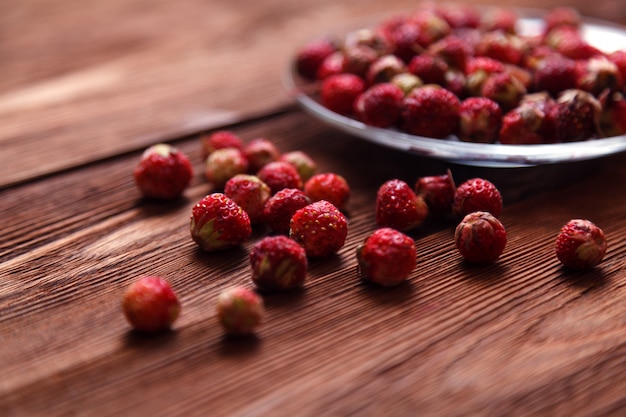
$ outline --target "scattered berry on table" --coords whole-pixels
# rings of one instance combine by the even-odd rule
[[[565,266],[574,269],[584,269],[593,267],[600,263],[604,256],[607,248],[607,242],[603,231],[593,223],[584,219],[573,219],[566,223],[562,228],[556,240],[556,255],[560,262]]]
[[[400,117],[404,97],[404,93],[397,85],[391,83],[382,83],[376,84],[366,90],[356,98],[354,105],[354,111],[356,118],[362,121],[366,124],[377,127],[390,127],[395,125]]]
[[[228,130],[220,130],[209,134],[207,134],[200,137],[201,145],[201,152],[204,160],[217,149],[228,148],[236,148],[243,151],[244,144],[241,138],[233,132]]]
[[[290,163],[295,167],[301,177],[302,181],[306,181],[317,172],[317,165],[313,159],[306,153],[302,151],[297,150],[284,153],[281,157],[280,160]]]
[[[249,288],[237,286],[224,290],[219,294],[216,305],[216,310],[217,318],[224,330],[226,334],[235,336],[242,335],[249,335],[253,334],[263,321],[265,314],[265,310],[263,300],[259,295]]]
[[[311,79],[315,79],[319,67],[326,58],[337,50],[337,46],[333,40],[326,38],[319,38],[311,41],[305,45],[297,52],[296,61],[295,63],[297,72],[302,76]]]
[[[250,218],[251,223],[261,223],[264,219],[264,207],[271,195],[271,188],[255,175],[245,174],[237,174],[226,182],[223,193],[244,209]]]
[[[481,211],[477,211],[466,215],[456,228],[454,237],[456,246],[459,252],[466,261],[478,264],[487,264],[495,262],[503,252],[507,241],[507,235],[504,227],[498,219],[488,212]]]
[[[415,191],[418,196],[423,198],[428,207],[428,211],[433,215],[439,217],[444,217],[452,213],[452,204],[456,189],[455,182],[449,169],[446,174],[434,176],[426,176],[418,178],[415,185]]]
[[[278,161],[281,156],[281,152],[273,142],[265,138],[255,138],[245,145],[243,152],[249,164],[249,170],[255,173],[265,165],[271,162]]]
[[[263,290],[287,290],[303,286],[306,278],[308,263],[306,253],[303,247],[292,239],[282,235],[265,237],[252,247],[249,256],[251,271],[251,278],[254,284]]]
[[[265,205],[264,210],[264,218],[265,222],[272,232],[277,234],[288,235],[289,233],[290,221],[293,215],[300,209],[310,204],[311,200],[306,195],[303,190],[292,188],[287,188],[279,191],[270,198]]]
[[[193,169],[191,163],[188,158],[184,153],[169,145],[165,144],[156,144],[146,149],[143,153],[140,160],[133,173],[135,183],[143,196],[148,198],[163,199],[172,199],[181,196],[184,191],[188,186],[193,175]]]
[[[462,217],[472,212],[479,211],[485,211],[491,213],[494,217],[499,217],[502,211],[503,204],[501,194],[494,184],[485,179],[479,178],[473,178],[464,182],[457,187],[454,197],[452,209],[457,216]]]
[[[217,188],[223,188],[226,182],[235,175],[247,172],[249,166],[248,161],[244,154],[238,148],[224,148],[216,150],[209,155],[205,162],[204,169],[205,179]]]
[[[493,100],[483,97],[471,97],[462,101],[460,106],[459,113],[460,117],[457,135],[461,141],[480,143],[493,143],[498,140],[500,128],[502,121],[502,112],[498,104]]]
[[[321,257],[328,256],[335,253],[344,246],[348,230],[348,223],[346,218],[337,207],[327,201],[321,200],[310,204],[298,210],[291,218],[289,236],[304,247],[308,257]]]
[[[356,75],[348,73],[341,73],[343,74],[332,75],[326,78],[322,81],[321,92],[321,99],[324,106],[331,110],[343,115],[351,114],[353,110],[355,100],[365,89],[365,83],[363,79]]]
[[[350,188],[348,183],[344,177],[335,173],[321,173],[313,176],[304,184],[304,191],[307,196],[313,202],[323,200],[330,202],[340,210],[345,210],[348,201],[350,196]]]
[[[213,193],[206,196],[193,207],[190,222],[190,231],[192,239],[204,250],[208,252],[224,249],[239,245],[248,239],[252,232],[250,218],[241,206],[222,193]]]
[[[273,161],[265,165],[257,172],[257,176],[266,184],[270,187],[272,195],[285,188],[302,188],[303,185],[302,180],[297,170],[293,164],[285,161]]]
[[[384,286],[396,286],[405,280],[416,269],[417,255],[414,240],[400,231],[390,228],[381,228],[369,235],[362,244],[357,247],[356,254],[359,270],[363,279]]]
[[[130,284],[123,294],[122,305],[123,312],[127,320],[134,329],[142,332],[153,333],[168,330],[178,317],[180,313],[181,306],[178,298],[167,281],[161,277],[155,276],[145,276]]]
[[[459,120],[459,112],[460,102],[456,95],[444,88],[433,85],[425,85],[421,87],[413,89],[405,98],[403,104],[400,123],[403,130],[409,133],[416,135],[437,138],[444,138],[457,131]],[[437,117],[433,117],[436,113]]]
[[[380,186],[377,192],[376,203],[376,224],[381,227],[390,227],[402,231],[408,231],[417,227],[422,224],[428,214],[428,206],[422,197],[418,196],[410,186],[404,181],[397,179],[393,179],[386,182]]]

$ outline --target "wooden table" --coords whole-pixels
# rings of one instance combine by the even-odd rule
[[[0,370],[0,416],[170,415],[323,416],[369,415],[374,416],[626,415],[626,239],[626,154],[591,162],[520,169],[480,169],[420,158],[365,142],[323,125],[298,109],[280,81],[295,48],[311,37],[380,12],[411,9],[415,2],[352,0],[177,1],[145,0],[76,1],[11,0],[0,2]],[[260,229],[240,248],[219,253],[202,253],[189,238],[188,223],[191,206],[212,189],[203,179],[198,134],[221,128],[231,129],[246,140],[262,136],[273,140],[282,151],[303,150],[316,159],[320,170],[341,173],[352,186],[347,244],[334,258],[311,261],[306,288],[301,292],[264,295],[268,315],[256,338],[225,338],[213,313],[217,292],[235,284],[250,285],[247,257],[249,247],[268,232]],[[373,230],[376,187],[392,177],[412,182],[420,176],[441,174],[449,167],[458,181],[478,175],[496,182],[506,198],[502,218],[510,238],[503,257],[493,266],[469,267],[453,247],[454,224],[433,221],[413,232],[419,255],[418,267],[405,286],[388,290],[362,284],[356,273],[355,247]],[[149,338],[130,331],[120,309],[121,294],[129,283],[145,273],[167,276],[182,300],[183,310],[172,331]],[[144,147],[163,140],[189,154],[197,173],[183,200],[165,204],[142,201],[130,175]],[[561,269],[554,255],[553,242],[562,224],[574,217],[588,218],[604,228],[610,246],[603,264],[589,272],[575,273]],[[622,0],[603,0],[591,3],[578,0],[569,3],[589,15],[626,24],[626,7]],[[561,1],[497,2],[506,5],[552,7]]]

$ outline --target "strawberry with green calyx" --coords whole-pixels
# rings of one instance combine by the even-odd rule
[[[193,207],[190,222],[190,231],[192,239],[205,251],[210,252],[229,248],[241,244],[251,236],[252,230],[249,216],[237,203],[222,193],[214,193],[206,196]]]

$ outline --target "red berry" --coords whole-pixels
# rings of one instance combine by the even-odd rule
[[[217,300],[216,309],[217,318],[224,330],[226,334],[235,336],[240,335],[248,335],[254,333],[257,327],[262,323],[265,313],[264,304],[262,298],[252,290],[244,287],[234,287],[221,292]]]
[[[284,161],[275,161],[267,164],[258,171],[257,176],[270,187],[272,195],[285,188],[302,188],[302,181],[298,172],[294,166],[288,162]]]
[[[251,223],[259,223],[264,219],[263,215],[265,205],[271,195],[271,188],[256,176],[245,174],[238,174],[228,180],[225,185],[224,190],[224,194],[244,209],[250,219]]]
[[[248,160],[240,150],[236,148],[223,148],[214,151],[206,158],[204,170],[205,177],[215,188],[223,188],[226,182],[235,175],[245,173],[249,168]]]
[[[553,29],[560,26],[569,26],[575,28],[581,27],[582,19],[580,13],[573,7],[562,6],[553,8],[546,13],[543,18],[545,25],[544,31],[547,33]]]
[[[482,178],[474,178],[466,181],[457,187],[454,197],[452,209],[454,213],[461,217],[473,212],[480,211],[485,211],[490,213],[496,217],[500,216],[503,206],[501,194],[494,184]]]
[[[324,59],[336,51],[337,47],[332,40],[324,38],[325,39],[315,39],[304,46],[297,52],[295,65],[298,73],[302,76],[310,79],[314,79],[318,70]]]
[[[492,100],[484,97],[470,97],[461,102],[459,113],[460,117],[459,127],[457,135],[461,141],[480,143],[493,143],[497,140],[502,120],[502,112],[498,104]]]
[[[467,62],[465,71],[466,75],[466,88],[470,95],[475,96],[480,96],[482,93],[482,89],[485,82],[489,77],[492,74],[505,72],[506,68],[504,64],[494,59],[486,57],[470,57]]]
[[[412,58],[409,64],[409,71],[420,78],[425,84],[436,84],[441,85],[445,84],[445,75],[449,67],[447,63],[440,56],[425,54],[421,54]]]
[[[304,192],[312,202],[323,200],[325,200],[331,203],[341,210],[344,210],[349,199],[350,195],[350,188],[348,182],[340,175],[333,173],[323,173],[312,176],[304,185]]]
[[[200,138],[202,147],[201,148],[202,156],[204,160],[217,149],[230,148],[236,148],[243,151],[244,144],[240,137],[233,132],[226,130],[220,130],[208,135],[204,135]]]
[[[356,249],[356,253],[359,269],[364,280],[384,286],[397,286],[406,279],[416,267],[417,255],[414,240],[400,231],[390,228],[382,228],[377,230],[365,239],[364,243]]]
[[[600,263],[604,256],[607,248],[607,243],[603,231],[593,223],[587,220],[581,219],[573,219],[563,226],[556,240],[556,255],[559,260],[564,266],[575,269],[584,269],[593,267]]]
[[[472,5],[451,2],[442,4],[439,7],[439,13],[453,29],[464,28],[476,28],[480,25],[481,17],[480,12]]]
[[[335,253],[344,246],[348,229],[347,220],[340,210],[327,201],[321,200],[310,204],[298,210],[291,219],[289,237],[293,239],[304,247],[308,257],[321,257],[330,255]]]
[[[622,80],[626,83],[626,49],[622,50],[618,50],[608,54],[607,58],[616,65],[619,71]]]
[[[494,7],[487,9],[481,18],[480,28],[485,32],[489,32],[498,31],[511,34],[516,33],[516,25],[519,17],[516,11],[510,8],[504,7]]]
[[[403,130],[411,134],[428,137],[437,138],[444,138],[457,131],[459,120],[459,112],[460,102],[456,95],[449,91],[443,88],[431,85],[425,85],[425,86],[413,89],[404,99],[400,123]]]
[[[417,195],[423,198],[428,207],[429,212],[436,216],[442,217],[452,212],[452,204],[456,188],[451,172],[448,170],[447,174],[435,176],[427,176],[418,178],[415,185],[415,191]]]
[[[534,88],[538,91],[546,91],[554,96],[567,89],[575,88],[578,79],[575,61],[560,55],[551,55],[539,61],[535,69],[533,77],[534,83]]]
[[[342,50],[344,57],[344,69],[345,73],[350,73],[364,79],[366,76],[368,70],[378,57],[378,54],[371,47],[363,45],[357,45],[353,46],[344,46]]]
[[[383,227],[390,227],[402,231],[407,231],[415,228],[422,224],[428,213],[428,207],[423,198],[415,194],[412,188],[404,181],[397,179],[392,179],[380,186],[377,192],[376,205],[376,225]]]
[[[559,122],[558,131],[560,141],[565,142],[579,141],[597,137],[599,134],[599,124],[602,107],[599,101],[591,94],[581,90],[572,89],[562,92],[556,100],[559,112],[558,119]]]
[[[466,215],[457,227],[455,231],[455,243],[458,250],[465,260],[472,263],[481,264],[488,264],[496,261],[500,256],[504,250],[507,241],[507,237],[505,229],[501,222],[489,212],[477,211]]]
[[[249,171],[256,172],[265,165],[271,162],[280,160],[281,153],[275,144],[266,138],[255,138],[245,145],[243,152],[249,164]]]
[[[193,207],[190,222],[190,232],[193,240],[205,251],[212,251],[219,250],[235,246],[242,243],[250,237],[252,232],[250,220],[248,214],[237,204],[233,200],[221,193],[214,193],[208,195],[201,200]]]
[[[160,199],[172,199],[180,196],[189,184],[193,175],[193,168],[187,156],[183,153],[170,145],[164,144],[158,144],[150,147],[144,151],[140,160],[133,173],[134,179],[137,186],[144,197]]]
[[[295,167],[303,181],[307,180],[314,175],[317,169],[317,165],[313,159],[306,153],[302,151],[291,151],[286,153],[281,156],[280,160],[287,162],[291,164]]]
[[[321,93],[321,100],[323,105],[334,112],[345,115],[352,113],[355,100],[365,90],[365,82],[359,76],[352,74],[345,73],[343,74],[332,75],[322,80]]]
[[[368,125],[384,128],[394,126],[399,119],[404,97],[403,91],[398,87],[391,83],[376,84],[369,88],[356,99],[354,111],[356,117]]]
[[[179,315],[181,307],[178,298],[167,281],[161,277],[153,276],[146,276],[132,283],[126,290],[123,296],[122,305],[123,311],[126,318],[133,328],[139,331],[152,333],[163,331],[169,329]]]
[[[369,66],[366,75],[366,80],[371,85],[379,83],[389,82],[393,77],[399,74],[405,73],[407,70],[406,64],[401,59],[394,55],[385,55],[380,57]]]
[[[516,107],[522,98],[527,92],[527,90],[523,83],[509,72],[492,73],[485,79],[481,89],[481,95],[494,101],[499,105],[504,112],[508,111]]]
[[[478,56],[485,56],[499,61],[506,64],[520,65],[528,49],[528,44],[521,38],[516,35],[499,31],[491,31],[483,34],[475,47],[475,54]]]
[[[617,65],[605,57],[595,57],[588,60],[581,60],[577,61],[577,82],[576,87],[589,92],[596,96],[599,96],[606,91],[621,91],[624,85],[624,81]]]
[[[576,60],[583,59],[588,59],[601,54],[599,50],[588,43],[583,37],[579,29],[579,28],[568,26],[559,26],[547,33],[544,39],[544,43],[551,47],[565,57]]]
[[[340,51],[336,51],[325,58],[319,67],[316,74],[316,79],[322,80],[332,75],[340,74],[346,72],[346,59],[344,53]]]
[[[455,68],[462,71],[465,71],[467,61],[473,52],[473,47],[467,40],[455,35],[448,35],[428,47],[428,54],[440,57],[446,62],[448,66]]]
[[[264,208],[264,215],[265,221],[271,231],[278,234],[287,235],[289,231],[290,220],[296,211],[310,204],[311,201],[302,190],[293,188],[289,189],[284,189],[279,191],[268,200]]]
[[[280,235],[265,237],[251,248],[249,257],[252,275],[251,279],[260,289],[267,290],[285,290],[300,287],[304,284],[308,265],[305,249],[293,240],[285,236]]]
[[[501,144],[537,144],[544,143],[541,128],[546,118],[546,113],[538,106],[528,103],[524,103],[508,112],[503,118],[499,137]]]

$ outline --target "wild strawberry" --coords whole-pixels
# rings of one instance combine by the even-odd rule
[[[394,55],[383,55],[371,64],[366,74],[366,80],[370,85],[378,83],[388,82],[396,75],[407,72],[407,66],[401,59]]]
[[[556,122],[550,118],[550,113],[546,113],[546,108],[529,102],[526,102],[506,113],[503,118],[501,128],[499,135],[499,139],[502,144],[538,144],[552,141],[550,137],[544,137],[544,132],[547,131],[546,126],[552,122],[553,126]]]
[[[554,54],[538,61],[538,62],[533,74],[533,85],[536,91],[546,91],[552,95],[555,96],[562,91],[576,87],[578,78],[577,67],[575,61],[560,55]]]
[[[390,45],[386,36],[380,31],[374,29],[364,28],[355,30],[346,34],[343,44],[344,48],[361,47],[367,47],[374,51],[379,56],[390,54]]]
[[[249,258],[251,270],[251,278],[255,285],[264,290],[286,290],[300,287],[304,284],[306,277],[308,264],[305,249],[293,240],[285,236],[279,235],[266,237],[261,240],[252,247],[250,251]]]
[[[399,119],[404,96],[403,90],[391,83],[376,84],[369,88],[357,97],[354,106],[354,110],[355,116],[366,124],[378,127],[390,127],[395,125]]]
[[[264,219],[263,215],[265,205],[271,195],[271,188],[256,176],[247,174],[238,174],[228,180],[224,187],[224,194],[240,206],[249,216],[251,223],[259,223]]]
[[[524,86],[517,78],[512,76],[509,72],[493,73],[486,78],[482,86],[481,95],[494,101],[500,106],[503,111],[508,111],[516,107],[519,103],[521,99],[527,92],[526,88]]]
[[[402,231],[408,231],[417,227],[422,224],[428,214],[428,206],[422,197],[418,196],[406,182],[398,179],[393,179],[386,182],[380,186],[377,192],[376,203],[376,225],[383,227],[390,227]]]
[[[473,54],[473,48],[468,41],[463,39],[453,34],[445,37],[430,45],[427,50],[428,54],[440,57],[446,62],[448,66],[464,71],[465,69],[468,58]]]
[[[461,141],[480,143],[493,143],[497,141],[500,128],[502,121],[502,112],[498,104],[492,100],[484,97],[470,97],[461,102],[459,111],[460,119],[457,135]]]
[[[287,162],[291,164],[295,167],[303,181],[307,180],[314,175],[317,170],[317,165],[313,159],[306,153],[302,151],[297,150],[284,153],[279,160]]]
[[[238,174],[245,173],[249,168],[248,160],[240,150],[236,148],[222,148],[211,153],[207,158],[205,162],[204,172],[206,180],[218,188],[222,188],[229,179]]]
[[[405,62],[409,63],[411,59],[419,53],[423,52],[424,48],[420,43],[420,38],[421,32],[418,26],[410,22],[403,20],[403,21],[388,29],[388,35],[391,40],[393,54],[397,56]]]
[[[600,263],[604,256],[607,248],[607,242],[603,231],[593,223],[587,220],[581,219],[573,219],[566,223],[562,228],[556,240],[556,256],[563,265],[569,268],[578,269],[584,269],[593,267]]]
[[[499,31],[491,31],[483,34],[475,47],[475,54],[478,56],[486,56],[504,63],[516,65],[520,65],[529,48],[527,43],[519,36]]]
[[[579,28],[582,22],[582,18],[578,10],[572,7],[562,6],[550,9],[543,17],[544,23],[544,32],[547,33],[560,26],[567,26],[575,28]]]
[[[446,71],[445,76],[445,81],[443,87],[450,91],[460,99],[467,96],[467,92],[466,85],[467,81],[465,75],[461,70],[451,67]]]
[[[134,329],[138,331],[151,333],[163,331],[169,329],[178,317],[181,309],[180,303],[177,296],[172,289],[169,283],[163,278],[155,276],[147,276],[141,278],[130,285],[123,294],[122,307],[125,316],[127,320]]]
[[[473,57],[468,59],[465,70],[466,76],[466,88],[470,96],[480,96],[482,93],[482,88],[486,80],[492,74],[505,72],[506,68],[503,63],[491,58],[485,57]]]
[[[340,210],[344,210],[349,199],[350,195],[350,188],[348,183],[343,176],[333,173],[322,173],[313,176],[304,184],[304,191],[307,196],[313,202],[323,200],[330,202]]]
[[[297,72],[302,76],[311,79],[315,78],[319,67],[325,58],[337,50],[337,46],[334,41],[326,38],[321,39],[315,39],[304,46],[297,52],[295,64]]]
[[[466,261],[477,264],[487,264],[495,262],[502,254],[506,245],[507,239],[507,235],[504,227],[500,221],[489,212],[479,211],[467,214],[459,224],[455,230],[455,243],[459,252]]]
[[[361,78],[365,78],[368,70],[377,59],[379,55],[373,49],[367,46],[357,46],[345,47],[342,50],[344,57],[344,71],[358,76]]]
[[[434,215],[440,217],[450,214],[452,210],[452,204],[456,188],[451,172],[448,170],[446,174],[434,176],[426,176],[418,178],[415,185],[415,193],[424,200],[428,207],[428,211]]]
[[[409,71],[420,78],[425,84],[432,84],[443,85],[445,82],[445,74],[448,69],[448,64],[440,57],[435,55],[421,54],[412,58],[409,64]]]
[[[485,179],[479,178],[474,178],[466,181],[457,187],[454,197],[452,208],[455,214],[462,217],[472,212],[481,211],[485,211],[491,213],[494,217],[499,217],[501,213],[503,204],[501,194],[494,184]]]
[[[295,167],[291,164],[285,161],[275,161],[267,164],[258,171],[257,176],[270,187],[272,195],[284,188],[302,188],[303,184],[299,174]]]
[[[247,240],[251,235],[252,230],[248,214],[237,204],[232,199],[221,193],[214,193],[206,196],[193,207],[190,222],[190,231],[192,239],[206,252],[229,248],[240,244]]]
[[[575,89],[563,91],[556,100],[559,111],[559,137],[561,142],[568,142],[579,141],[597,137],[599,134],[599,127],[601,111],[602,107],[599,101],[590,93]]]
[[[236,148],[243,151],[244,144],[240,137],[232,131],[224,130],[220,130],[209,134],[204,135],[200,137],[201,145],[201,151],[203,160],[206,160],[207,157],[217,149],[230,148]]]
[[[290,221],[295,212],[311,203],[311,201],[302,190],[293,188],[289,189],[284,189],[279,191],[268,200],[264,208],[264,214],[265,222],[273,233],[287,235],[289,232]]]
[[[480,29],[486,32],[499,31],[506,33],[512,34],[516,33],[517,27],[516,27],[519,17],[516,11],[510,8],[504,7],[494,7],[485,11],[481,18]]]
[[[616,93],[611,96],[611,98],[603,107],[601,121],[601,131],[607,136],[616,136],[626,134],[626,98],[621,94]]]
[[[432,10],[423,9],[418,11],[410,17],[410,21],[419,28],[419,33],[418,42],[422,47],[427,48],[428,46],[451,33],[451,27],[444,19]]]
[[[332,75],[340,74],[346,72],[346,60],[345,56],[343,52],[339,50],[331,54],[324,59],[318,68],[316,75],[316,80],[322,80]]]
[[[616,65],[620,74],[622,80],[626,83],[626,50],[617,50],[607,55],[607,58]]]
[[[402,73],[394,76],[390,82],[398,87],[402,91],[405,96],[409,94],[413,89],[423,86],[423,81],[418,77],[413,74],[409,73]]]
[[[362,244],[357,247],[356,254],[359,270],[363,279],[387,287],[396,286],[408,278],[416,267],[417,255],[414,240],[401,232],[391,228],[381,228],[369,235]]]
[[[156,144],[148,148],[144,151],[138,164],[134,170],[133,175],[136,185],[144,197],[159,199],[172,199],[180,196],[188,186],[193,175],[193,168],[188,158],[184,153],[169,145],[165,144]]]
[[[347,219],[334,205],[326,201],[322,200],[310,204],[298,210],[291,218],[289,236],[304,247],[308,257],[324,257],[335,253],[344,246],[348,229]]]
[[[263,320],[265,315],[265,310],[263,300],[260,296],[250,289],[238,286],[223,291],[219,294],[216,305],[216,311],[217,319],[223,328],[226,334],[235,336],[242,335],[248,335],[254,333]]]
[[[457,3],[445,3],[440,5],[438,12],[438,14],[444,18],[451,28],[455,29],[464,28],[478,28],[482,19],[479,11],[472,5]]]
[[[577,63],[578,74],[576,87],[582,90],[587,91],[598,97],[604,92],[621,91],[624,85],[624,81],[616,64],[603,56],[589,59],[590,60],[579,60]]]
[[[411,134],[435,138],[444,138],[454,133],[457,129],[459,121],[459,113],[460,101],[453,93],[443,88],[431,85],[425,85],[425,86],[414,89],[404,99],[400,123],[402,129]],[[434,113],[437,117],[433,118]]]
[[[569,26],[559,26],[547,33],[544,39],[544,43],[548,45],[564,56],[576,60],[581,60],[589,59],[595,56],[601,55],[601,51],[588,43],[583,37],[579,29]]]
[[[265,138],[255,138],[245,145],[243,152],[249,164],[249,170],[256,173],[265,165],[271,162],[279,160],[281,156],[281,152],[273,142]]]
[[[365,83],[363,79],[353,74],[348,73],[329,76],[322,81],[321,92],[321,100],[323,105],[334,112],[345,115],[352,113],[355,99],[365,90]]]

